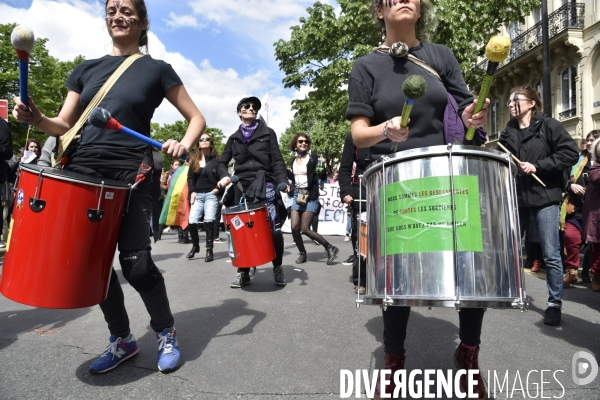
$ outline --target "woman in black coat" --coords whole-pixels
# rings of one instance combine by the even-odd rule
[[[301,232],[311,239],[324,247],[327,253],[327,264],[331,265],[337,256],[339,249],[331,244],[315,231],[311,230],[311,223],[319,208],[319,187],[318,182],[319,178],[324,179],[326,175],[323,170],[322,176],[318,176],[316,169],[319,160],[317,155],[309,154],[311,139],[306,133],[297,133],[292,139],[290,143],[291,150],[297,152],[297,156],[292,160],[292,182],[295,189],[293,202],[291,208],[291,228],[294,241],[300,252],[300,257],[296,260],[296,264],[300,264],[307,261],[307,255],[302,238]]]
[[[237,106],[237,113],[242,123],[237,131],[229,137],[219,162],[227,166],[232,158],[235,162],[235,174],[239,179],[239,185],[235,185],[235,201],[237,205],[242,197],[250,199],[266,201],[271,221],[276,257],[273,261],[273,271],[275,284],[282,286],[286,285],[282,264],[284,245],[281,227],[285,218],[285,208],[277,189],[282,183],[288,191],[288,181],[285,163],[279,148],[277,136],[273,130],[267,126],[262,119],[257,119],[257,114],[261,107],[261,101],[254,96],[241,99]],[[230,283],[230,288],[240,288],[250,283],[249,268],[238,268],[236,279]],[[224,184],[229,183],[229,177],[220,182]],[[243,191],[239,189],[241,184]]]
[[[570,168],[577,163],[579,151],[575,142],[560,122],[542,113],[542,103],[538,92],[529,87],[516,87],[511,90],[508,106],[512,116],[500,137],[499,142],[521,161],[516,179],[517,193],[519,204],[519,215],[521,223],[521,235],[525,231],[530,215],[533,215],[538,230],[546,272],[547,283],[549,294],[544,319],[545,325],[560,326],[563,289],[563,266],[560,253],[559,226],[560,205],[566,185],[562,178],[563,172],[566,168]],[[545,183],[544,187],[532,177],[534,173]]]

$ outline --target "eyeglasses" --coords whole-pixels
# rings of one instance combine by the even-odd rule
[[[200,137],[199,142],[210,142],[211,139],[209,138],[201,138]]]
[[[254,105],[251,103],[244,103],[243,105],[242,103],[242,107],[245,111],[246,110],[250,109],[251,106],[254,110]]]
[[[298,142],[298,144],[309,144],[307,140],[300,139],[296,142]]]
[[[506,103],[507,107],[510,107],[511,104],[516,104],[523,101],[531,101],[528,99],[519,99],[515,100],[510,100]]]

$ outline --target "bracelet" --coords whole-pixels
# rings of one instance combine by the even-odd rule
[[[382,129],[382,133],[384,137],[387,137],[387,126],[389,122],[389,120],[387,120],[384,124],[383,128]]]
[[[36,127],[42,122],[44,117],[45,117],[45,113],[44,115],[42,112],[40,120],[35,124],[32,125],[35,127]]]

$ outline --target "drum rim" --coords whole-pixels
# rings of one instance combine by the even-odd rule
[[[242,205],[237,205],[232,207],[228,207],[224,209],[223,208],[222,214],[226,215],[230,215],[246,213],[248,212],[255,211],[265,208],[268,206],[266,202],[260,202],[258,203],[249,203],[246,205],[250,208],[246,209],[241,209],[237,211],[227,211],[233,209],[233,208],[242,207]]]
[[[426,156],[440,156],[449,154],[449,146],[445,145],[424,147],[407,150],[402,151],[385,156],[385,164],[394,164],[403,161],[408,161],[413,159],[426,158]],[[452,154],[457,156],[474,155],[489,158],[509,164],[509,156],[505,153],[492,149],[474,146],[458,145],[452,147]],[[384,157],[375,161],[368,165],[362,176],[363,181],[367,179],[378,170],[382,168]]]
[[[19,168],[31,173],[38,175],[41,170],[44,177],[64,181],[83,184],[90,186],[101,187],[109,189],[113,189],[126,190],[130,188],[130,185],[114,180],[90,176],[76,172],[70,171],[66,171],[59,169],[31,164],[21,164]],[[73,176],[69,176],[65,173],[67,172],[71,175],[72,173]]]

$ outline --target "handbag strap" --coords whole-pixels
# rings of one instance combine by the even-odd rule
[[[138,52],[128,57],[113,73],[101,87],[83,112],[73,127],[68,130],[65,134],[60,136],[58,142],[58,149],[53,160],[53,167],[59,164],[63,154],[69,145],[79,132],[82,127],[88,119],[93,109],[97,107],[114,84],[120,77],[126,69],[138,59],[144,56],[144,54],[138,51]]]

